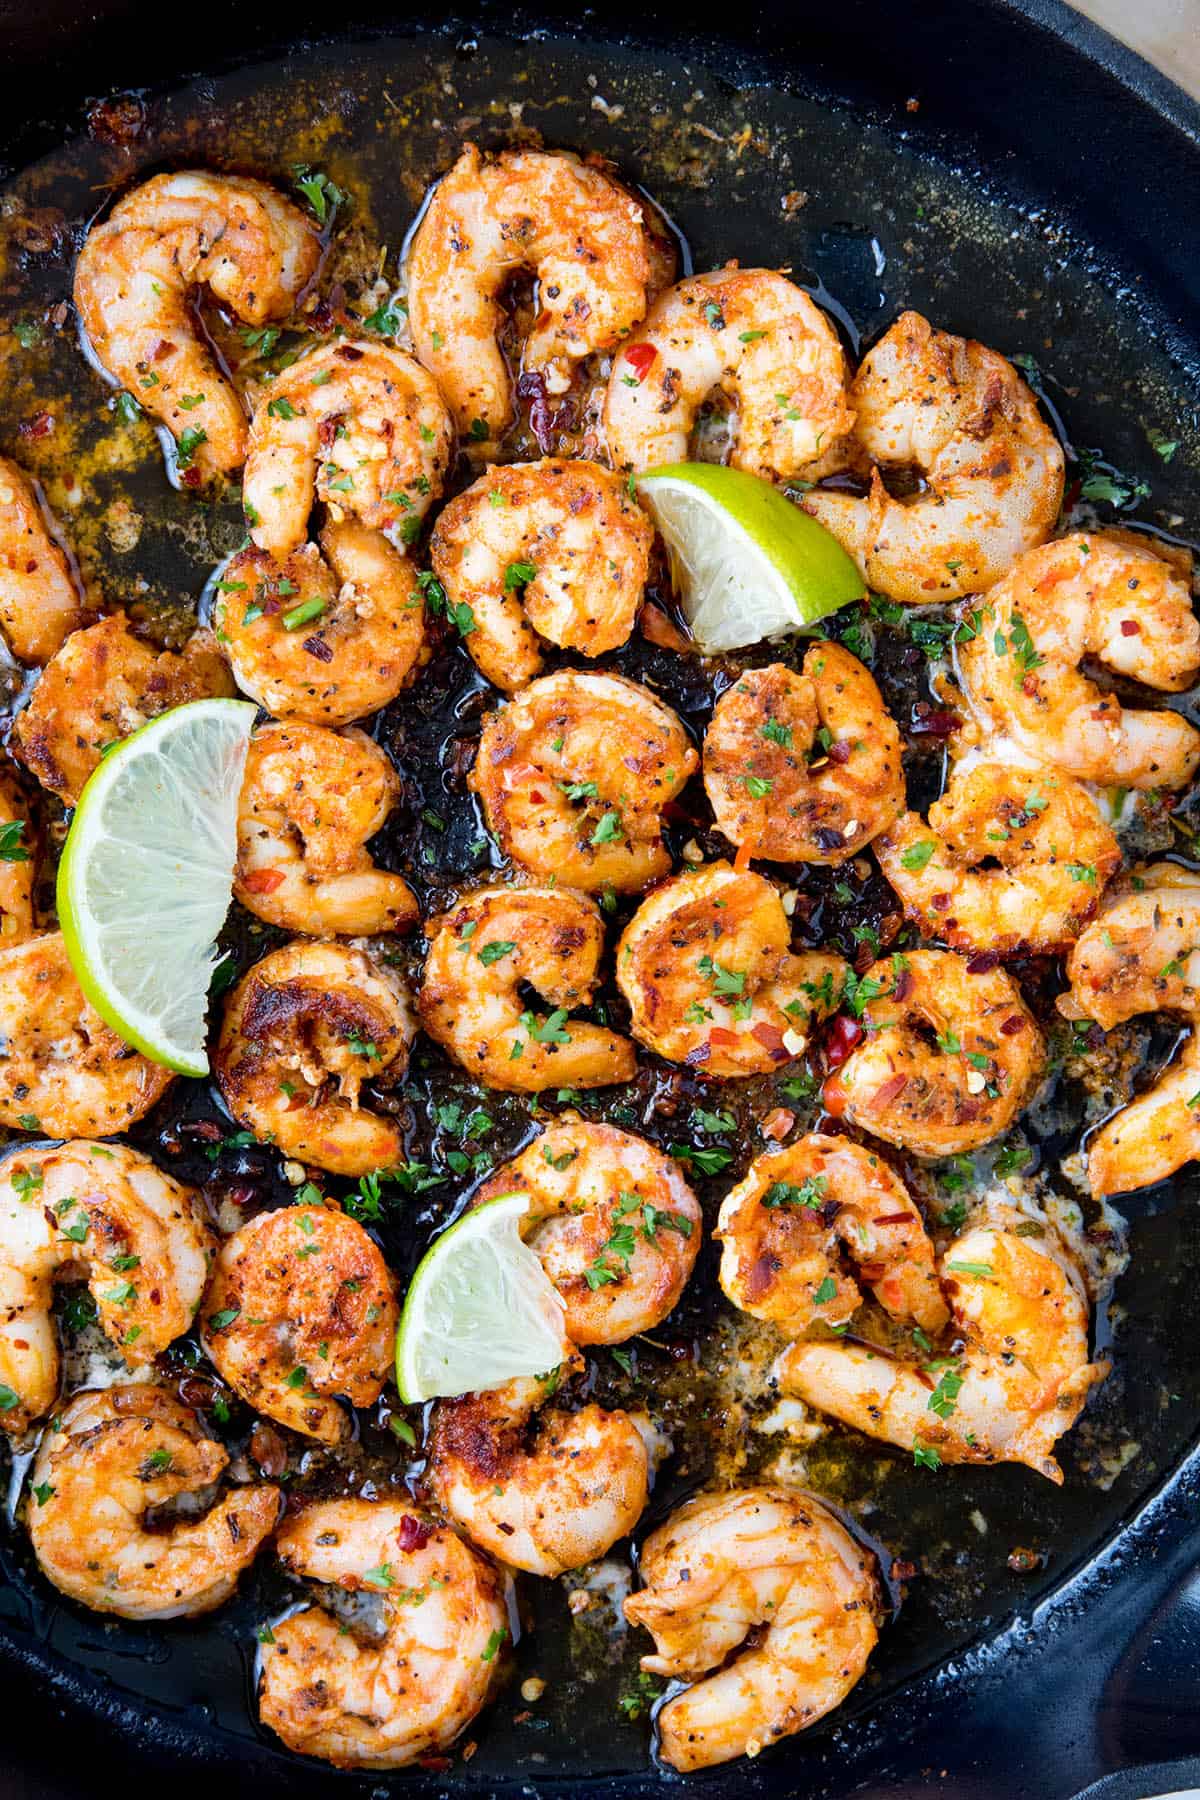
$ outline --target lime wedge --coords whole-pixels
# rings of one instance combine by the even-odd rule
[[[396,1381],[402,1401],[410,1403],[495,1388],[516,1377],[540,1376],[555,1368],[571,1353],[563,1329],[564,1305],[535,1252],[521,1240],[519,1226],[530,1202],[527,1193],[504,1194],[470,1211],[436,1240],[417,1267],[404,1304],[396,1339]]]
[[[208,1073],[205,1033],[207,991],[217,958],[214,945],[230,904],[236,849],[237,806],[249,739],[257,708],[249,702],[211,698],[182,705],[153,719],[113,749],[91,775],[80,797],[57,874],[57,906],[68,955],[84,993],[105,1022],[146,1056],[182,1074],[198,1077]]]
[[[851,559],[825,527],[801,511],[767,481],[735,469],[712,464],[684,463],[659,467],[636,477],[637,491],[655,520],[669,553],[676,590],[693,635],[703,653],[718,654],[799,629],[865,594],[865,582]]]

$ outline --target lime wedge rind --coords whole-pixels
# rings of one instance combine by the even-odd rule
[[[176,1072],[197,1077],[208,1073],[205,1026],[208,986],[219,957],[214,944],[229,907],[236,850],[237,805],[256,708],[244,700],[214,699],[192,702],[156,717],[112,750],[93,772],[80,797],[57,874],[57,903],[67,951],[84,994],[106,1023],[139,1051]]]
[[[637,491],[654,518],[668,551],[675,587],[694,638],[705,654],[718,654],[797,631],[865,594],[865,584],[857,567],[830,532],[787,500],[772,484],[746,472],[714,464],[686,463],[658,467],[636,478]]]
[[[520,1238],[520,1223],[528,1210],[529,1196],[519,1192],[501,1196],[470,1210],[434,1242],[418,1266],[406,1296],[396,1338],[396,1380],[401,1399],[410,1404],[498,1387],[515,1378],[538,1376],[557,1366],[570,1351],[563,1328],[564,1305],[535,1252]]]

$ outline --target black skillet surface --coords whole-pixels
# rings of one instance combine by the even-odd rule
[[[550,142],[606,150],[669,209],[702,266],[726,255],[780,262],[834,301],[851,334],[874,335],[904,303],[1040,365],[1071,436],[1150,484],[1143,520],[1194,532],[1200,509],[1194,393],[1200,361],[1194,270],[1200,211],[1196,111],[1171,88],[1054,6],[925,5],[914,18],[856,0],[829,11],[744,7],[737,21],[691,13],[683,23],[519,18],[493,5],[426,31],[362,7],[337,20],[313,7],[258,6],[251,21],[221,1],[179,21],[148,7],[0,9],[0,38],[10,63],[8,164],[15,170],[80,130],[83,98],[114,86],[163,88],[151,135],[128,164],[79,143],[68,213],[90,211],[89,183],[183,157],[246,160],[268,172],[316,156],[300,126],[333,117],[324,163],[368,184],[378,237],[394,246],[413,211],[414,184],[450,159],[458,114],[481,115],[484,141],[499,141],[513,116],[484,110],[489,99],[515,100]],[[1130,1203],[1132,1267],[1119,1286],[1118,1372],[1064,1456],[1068,1487],[1056,1493],[1022,1470],[956,1471],[935,1489],[892,1460],[881,1486],[876,1461],[832,1484],[895,1554],[923,1565],[865,1680],[836,1721],[762,1759],[696,1781],[707,1792],[839,1795],[853,1792],[1064,1797],[1125,1765],[1190,1757],[1200,1746],[1196,1707],[1200,1668],[1188,1535],[1197,1484],[1185,1461],[1200,1427],[1200,1383],[1190,1345],[1200,1248],[1193,1173]],[[515,1687],[498,1701],[470,1764],[373,1783],[280,1756],[249,1724],[247,1641],[279,1591],[257,1581],[215,1623],[148,1632],[105,1624],[52,1603],[18,1552],[6,1551],[0,1629],[8,1705],[8,1791],[57,1798],[110,1781],[169,1780],[175,1792],[362,1793],[396,1790],[654,1793],[644,1730],[619,1718],[634,1645],[614,1664],[568,1624],[562,1591],[539,1594],[537,1629],[521,1647],[519,1677],[536,1669],[552,1683],[536,1719],[518,1724]],[[474,867],[464,820],[446,841],[421,815],[453,795],[426,755],[467,683],[451,670],[436,716],[383,722],[409,749],[414,788],[391,847],[441,892]],[[133,561],[157,594],[197,592],[231,522],[218,517],[179,536],[176,509],[147,501],[147,529]],[[273,46],[378,23],[399,35],[358,50],[304,50],[280,67]],[[1184,441],[1168,471],[1148,448],[1146,425]],[[1179,1765],[1121,1795],[1185,1785],[1198,1769]],[[1141,1449],[1103,1488],[1093,1479],[1132,1436]],[[64,293],[66,259],[41,268],[47,302]],[[228,72],[170,95],[170,83],[195,66]],[[162,482],[152,459],[131,478],[137,496]],[[3,448],[22,400],[19,382],[6,393]],[[221,1164],[231,1177],[259,1174],[254,1153]],[[247,98],[266,83],[287,126]],[[84,556],[113,581],[112,554],[97,542]],[[1034,1573],[1007,1568],[1014,1547],[1037,1551]],[[402,1232],[388,1248],[408,1268],[417,1240]],[[426,1118],[414,1119],[415,1145],[435,1153]],[[733,151],[743,128],[770,148]],[[424,1225],[449,1203],[435,1192]],[[141,1139],[160,1147],[161,1119]]]

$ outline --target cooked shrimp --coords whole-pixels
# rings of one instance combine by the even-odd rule
[[[353,1178],[403,1161],[403,1137],[397,1122],[361,1104],[360,1090],[364,1081],[387,1087],[403,1079],[414,1029],[407,993],[395,972],[354,946],[327,942],[295,942],[268,954],[248,971],[229,997],[212,1065],[226,1102],[237,1121],[289,1157]]]
[[[0,945],[10,947],[24,942],[33,936],[35,927],[34,892],[38,867],[36,838],[31,834],[28,805],[13,774],[0,766]]]
[[[693,1683],[666,1702],[657,1715],[660,1753],[669,1766],[685,1773],[745,1755],[753,1757],[776,1740],[807,1728],[840,1704],[861,1676],[877,1640],[881,1599],[874,1562],[827,1509],[805,1493],[764,1487],[698,1494],[645,1540],[639,1562],[644,1587],[624,1601],[625,1616],[654,1635],[657,1653],[641,1658],[644,1671]]]
[[[642,470],[687,460],[692,431],[702,404],[715,389],[722,389],[737,407],[737,434],[730,458],[734,466],[766,479],[788,481],[834,450],[852,426],[854,414],[847,402],[847,364],[836,330],[805,293],[777,272],[730,267],[685,279],[660,297],[639,329],[614,360],[605,403],[604,426],[612,465]]]
[[[722,1243],[721,1286],[734,1305],[758,1318],[771,1320],[790,1336],[800,1336],[814,1319],[836,1327],[845,1325],[862,1302],[861,1291],[836,1254],[839,1239],[878,1302],[895,1318],[912,1321],[928,1333],[941,1329],[948,1315],[937,1284],[933,1249],[920,1215],[902,1182],[877,1153],[840,1136],[812,1133],[785,1149],[756,1157],[744,1179],[727,1194],[721,1206],[716,1235]]]
[[[951,952],[920,950],[874,963],[858,983],[857,999],[866,1036],[823,1087],[824,1108],[835,1118],[845,1117],[878,1138],[919,1155],[940,1157],[974,1149],[1004,1133],[1032,1096],[1045,1066],[1044,1042],[1015,982],[988,957],[969,960]]]
[[[1020,947],[1037,952],[1054,952],[1067,946],[1083,927],[1122,861],[1118,843],[1088,792],[1069,775],[1050,769],[1033,771],[990,759],[952,777],[944,796],[929,809],[928,824],[915,812],[906,812],[874,842],[879,864],[912,919],[927,933],[955,947],[1006,954]]]
[[[868,497],[817,488],[801,502],[852,554],[869,585],[900,601],[917,604],[981,592],[1003,577],[1019,555],[1044,542],[1055,525],[1064,493],[1064,457],[1057,439],[1040,415],[1031,391],[1004,357],[978,343],[935,330],[917,313],[906,311],[865,358],[849,391],[856,440],[874,463]],[[919,492],[910,499],[893,498],[885,486],[880,469],[915,469],[922,478]]]
[[[588,1005],[597,986],[604,936],[601,912],[591,898],[552,887],[509,888],[497,886],[478,890],[428,928],[431,939],[418,1006],[424,1029],[478,1080],[504,1091],[537,1092],[551,1084],[587,1088],[629,1081],[637,1070],[633,1045],[611,1030],[566,1016],[573,1010]],[[520,990],[527,983],[553,1009],[548,1015],[525,1008]]]
[[[0,1124],[64,1139],[79,1135],[106,1137],[128,1128],[150,1110],[174,1078],[171,1072],[134,1050],[103,1022],[84,996],[73,971],[60,933],[53,931],[0,951]]]
[[[1008,735],[1023,751],[1085,780],[1141,788],[1185,785],[1200,764],[1200,732],[1176,712],[1128,709],[1079,670],[1082,660],[1092,658],[1114,673],[1168,693],[1189,688],[1200,672],[1200,625],[1193,613],[1188,588],[1164,558],[1103,534],[1076,533],[1023,555],[1006,577],[988,592],[984,626],[958,653],[966,697],[988,733]]]
[[[671,869],[671,859],[662,837],[662,812],[694,772],[699,759],[679,718],[647,689],[619,676],[565,669],[539,679],[485,721],[470,784],[480,799],[490,832],[516,865],[583,890],[639,891]]]
[[[808,649],[801,674],[779,664],[747,671],[719,698],[704,739],[704,782],[720,830],[733,843],[769,860],[838,863],[857,853],[903,811],[905,793],[900,734],[871,675],[857,659],[837,643],[821,642]]]
[[[487,158],[468,144],[450,171],[438,183],[414,235],[407,262],[409,320],[418,357],[437,379],[465,437],[497,439],[511,417],[511,382],[497,339],[503,316],[500,298],[514,275],[523,268],[537,276],[537,319],[522,348],[523,369],[543,373],[550,393],[564,392],[575,363],[593,352],[611,349],[643,318],[653,290],[671,280],[675,263],[663,240],[653,233],[642,202],[604,171],[567,154],[528,150],[503,151]]]
[[[702,1217],[699,1204],[673,1159],[642,1138],[567,1112],[546,1128],[519,1156],[494,1173],[474,1196],[473,1205],[516,1190],[528,1194],[530,1203],[521,1230],[564,1301],[566,1337],[578,1345],[619,1343],[640,1332],[651,1330],[674,1309],[694,1265],[701,1243]]]
[[[354,1407],[369,1407],[379,1398],[392,1361],[398,1312],[394,1282],[379,1247],[358,1222],[330,1206],[290,1205],[257,1215],[222,1244],[205,1302],[202,1345],[224,1380],[254,1409],[307,1436],[335,1445],[347,1434],[348,1420],[335,1397],[345,1397]]]
[[[1059,1008],[1068,1018],[1091,1018],[1107,1030],[1143,1012],[1175,1012],[1191,1025],[1181,1051],[1147,1091],[1134,1098],[1092,1136],[1087,1145],[1088,1177],[1095,1196],[1131,1191],[1163,1179],[1200,1154],[1200,1120],[1195,1098],[1200,1091],[1200,1050],[1194,1025],[1200,1014],[1200,874],[1168,863],[1146,866],[1112,895],[1100,916],[1080,935],[1067,963],[1070,991],[1059,1000]]]
[[[33,1496],[28,1517],[31,1542],[44,1575],[70,1598],[98,1612],[141,1621],[192,1617],[211,1611],[228,1599],[276,1525],[283,1505],[279,1488],[267,1483],[231,1487],[198,1519],[186,1504],[218,1481],[230,1462],[223,1445],[206,1435],[196,1414],[161,1390],[141,1384],[76,1394],[44,1434],[32,1475]],[[147,1513],[183,1501],[167,1529],[149,1527]]]
[[[236,176],[194,171],[159,175],[146,181],[121,200],[106,221],[90,230],[76,265],[74,297],[87,337],[100,364],[169,428],[202,478],[239,469],[246,456],[246,419],[238,396],[196,323],[191,308],[192,289],[204,285],[245,324],[258,327],[287,316],[316,272],[321,253],[316,228],[298,208],[265,183]]]
[[[354,1499],[321,1501],[286,1522],[276,1539],[277,1554],[290,1575],[333,1585],[348,1594],[379,1594],[386,1622],[383,1638],[364,1639],[321,1607],[307,1608],[272,1626],[261,1651],[260,1717],[292,1750],[347,1768],[393,1769],[447,1749],[485,1703],[500,1663],[498,1652],[509,1632],[504,1595],[497,1573],[450,1529],[431,1526],[401,1501]]]
[[[53,534],[35,486],[13,461],[0,456],[0,625],[12,654],[23,663],[44,664],[56,653],[69,633],[87,621],[66,551]]]
[[[408,542],[432,502],[440,495],[454,447],[453,427],[435,382],[413,357],[389,344],[338,340],[302,357],[265,388],[251,424],[243,491],[252,542],[279,560],[304,545],[315,498],[325,502],[336,521],[350,515],[370,530],[396,530]]]
[[[168,708],[201,698],[230,695],[235,691],[211,631],[195,631],[180,653],[157,649],[135,635],[125,614],[119,612],[71,633],[40,675],[27,707],[18,716],[13,732],[14,751],[44,787],[72,806],[107,748]]]
[[[269,712],[283,718],[336,727],[373,713],[395,698],[427,655],[423,599],[414,566],[381,534],[348,520],[323,526],[319,547],[310,543],[278,563],[257,548],[244,549],[226,566],[213,617],[239,687]]]
[[[1051,1227],[1010,1206],[992,1202],[947,1249],[939,1264],[955,1332],[965,1345],[917,1363],[894,1359],[885,1351],[861,1345],[811,1341],[793,1344],[781,1356],[776,1369],[781,1388],[873,1437],[934,1456],[944,1463],[1020,1462],[1059,1485],[1064,1477],[1053,1455],[1053,1444],[1076,1422],[1091,1388],[1106,1377],[1109,1365],[1088,1361],[1088,1307],[1078,1267]]]
[[[629,638],[642,596],[653,538],[651,523],[618,477],[594,462],[548,458],[539,462],[493,467],[441,511],[430,546],[431,563],[452,607],[468,609],[472,621],[464,641],[481,672],[495,685],[511,693],[535,677],[543,664],[542,639],[592,658],[619,647]]]
[[[811,1025],[837,1008],[846,967],[840,957],[814,951],[792,954],[790,926],[778,890],[764,877],[719,862],[674,876],[643,901],[626,928],[617,951],[617,980],[631,1011],[631,1027],[638,1040],[669,1061],[686,1062],[705,1075],[739,1077],[770,1072],[803,1052]]]
[[[546,1404],[558,1372],[548,1371],[545,1377],[520,1378],[496,1389],[437,1404],[429,1444],[429,1480],[440,1505],[478,1545],[508,1566],[551,1578],[598,1558],[631,1530],[647,1504],[649,1464],[645,1441],[631,1415],[589,1404],[574,1413]]]
[[[101,1327],[133,1368],[148,1365],[191,1325],[207,1280],[216,1245],[195,1192],[159,1171],[146,1156],[122,1146],[73,1141],[51,1150],[17,1150],[0,1166],[0,1382],[9,1394],[0,1428],[17,1434],[52,1408],[59,1390],[59,1352],[51,1305],[55,1279],[87,1277]]]
[[[353,728],[339,733],[318,725],[270,724],[256,730],[249,748],[238,813],[238,859],[233,888],[238,900],[260,918],[283,929],[311,934],[368,934],[409,929],[420,917],[415,899],[403,877],[377,869],[365,843],[384,825],[399,793],[399,781],[387,756],[365,733]]]

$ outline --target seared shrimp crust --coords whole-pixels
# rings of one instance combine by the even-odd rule
[[[216,1246],[197,1194],[158,1170],[147,1157],[127,1147],[76,1140],[49,1150],[15,1150],[0,1168],[0,1383],[8,1392],[0,1429],[18,1434],[51,1409],[59,1391],[59,1351],[52,1304],[54,1281],[86,1275],[100,1326],[131,1367],[145,1367],[191,1326],[203,1293]]]
[[[377,869],[365,844],[383,826],[399,794],[399,780],[387,756],[365,733],[352,727],[342,732],[299,722],[258,727],[249,746],[238,812],[238,858],[234,879],[235,898],[265,922],[308,935],[381,933],[409,929],[420,917],[415,898],[403,877]]]
[[[87,622],[67,553],[53,534],[33,483],[13,461],[0,456],[0,626],[13,655],[24,664],[45,664],[59,648],[68,634]]]
[[[631,635],[646,579],[654,531],[623,480],[595,462],[548,458],[538,462],[493,467],[447,505],[438,517],[430,547],[431,563],[452,607],[470,609],[465,645],[481,671],[495,685],[511,693],[537,675],[543,665],[542,640],[593,658],[620,647]]]
[[[229,696],[235,691],[212,631],[196,630],[179,653],[157,649],[135,635],[125,614],[118,612],[67,636],[40,675],[28,704],[16,720],[12,738],[14,752],[44,787],[71,805],[76,804],[87,780],[108,748],[166,709],[198,699]]]
[[[704,739],[704,782],[718,826],[728,839],[754,856],[777,860],[834,864],[854,855],[894,821],[905,803],[900,734],[871,675],[857,659],[838,644],[822,641],[808,651],[800,674],[779,663],[746,672],[719,698]]]
[[[231,560],[220,583],[214,619],[239,688],[277,717],[336,727],[360,719],[386,705],[406,686],[427,655],[423,597],[414,567],[384,536],[349,519],[324,525],[319,545],[307,544],[279,562],[253,546]]]
[[[722,1202],[716,1234],[722,1245],[721,1286],[734,1305],[799,1337],[815,1319],[833,1327],[844,1327],[862,1302],[861,1290],[838,1256],[839,1243],[878,1302],[896,1319],[910,1320],[926,1332],[938,1332],[949,1316],[937,1284],[933,1249],[919,1212],[903,1184],[878,1153],[839,1135],[812,1133],[785,1149],[760,1156]]]
[[[700,1494],[675,1511],[643,1544],[639,1564],[643,1587],[624,1601],[626,1617],[655,1636],[656,1652],[641,1659],[644,1671],[692,1683],[667,1701],[657,1715],[661,1756],[683,1774],[744,1755],[753,1757],[770,1744],[813,1724],[840,1703],[861,1676],[877,1640],[881,1598],[874,1561],[825,1507],[806,1493],[761,1487]]]
[[[319,1502],[288,1519],[276,1537],[277,1554],[290,1575],[341,1589],[345,1595],[378,1594],[386,1617],[383,1638],[368,1642],[319,1605],[292,1614],[263,1635],[260,1717],[292,1751],[327,1760],[339,1768],[394,1769],[447,1749],[487,1700],[500,1664],[498,1652],[509,1632],[504,1590],[495,1570],[448,1528],[432,1525],[402,1501],[355,1498]]]
[[[274,1529],[283,1507],[280,1489],[268,1483],[228,1487],[200,1517],[182,1507],[165,1530],[148,1526],[147,1513],[198,1498],[215,1485],[230,1464],[224,1445],[207,1436],[196,1414],[160,1389],[142,1384],[76,1394],[45,1432],[33,1470],[29,1525],[31,1541],[43,1573],[66,1595],[97,1612],[144,1621],[198,1616],[223,1604]]]
[[[617,982],[631,1010],[631,1029],[638,1040],[669,1061],[685,1062],[706,1075],[739,1077],[768,1073],[805,1051],[811,1026],[837,1008],[847,965],[839,957],[811,950],[792,954],[790,926],[778,891],[766,878],[719,862],[674,876],[643,901],[621,937],[617,952]]]
[[[552,887],[509,888],[496,886],[478,890],[429,927],[430,942],[418,1004],[422,1025],[468,1072],[488,1085],[505,1091],[536,1092],[551,1085],[587,1088],[628,1081],[637,1070],[633,1045],[608,1028],[567,1017],[570,1013],[589,1004],[598,982],[604,935],[601,911],[588,896]],[[548,1013],[529,1009],[519,991],[525,984],[553,1009]]]
[[[693,774],[699,760],[681,721],[646,688],[616,675],[562,670],[540,679],[486,719],[469,783],[481,802],[490,832],[511,860],[539,877],[552,877],[579,890],[639,891],[671,869],[671,858],[662,837],[662,812]]]
[[[394,1281],[378,1247],[362,1226],[331,1206],[291,1205],[258,1215],[223,1243],[205,1300],[202,1333],[203,1347],[225,1381],[256,1410],[324,1443],[337,1444],[350,1426],[336,1396],[364,1408],[378,1400],[391,1365],[398,1312]]]
[[[90,230],[76,265],[74,299],[96,360],[150,412],[170,429],[182,449],[181,468],[202,478],[239,469],[246,454],[246,421],[241,402],[190,311],[192,289],[204,285],[246,325],[259,326],[287,317],[317,270],[321,245],[314,226],[301,210],[262,181],[193,170],[152,177],[123,198],[104,222]]]
[[[538,283],[538,317],[521,351],[523,370],[542,375],[551,394],[566,391],[574,364],[593,352],[612,349],[643,318],[653,291],[669,282],[674,271],[673,254],[651,227],[644,204],[603,169],[565,153],[513,149],[487,157],[470,143],[434,189],[412,241],[407,263],[409,320],[417,355],[439,384],[465,437],[473,441],[495,440],[511,417],[511,382],[497,339],[502,322],[501,294],[519,269],[534,272]]]
[[[569,1341],[577,1345],[618,1343],[656,1326],[673,1310],[693,1268],[701,1244],[702,1218],[699,1204],[673,1159],[639,1136],[565,1112],[520,1154],[493,1174],[472,1197],[474,1205],[517,1190],[530,1196],[521,1234],[537,1254],[565,1305],[564,1328]]]
[[[899,601],[917,604],[981,592],[1003,577],[1018,556],[1045,541],[1054,527],[1063,497],[1064,457],[1056,436],[1042,419],[1030,389],[1001,355],[978,343],[935,330],[921,315],[907,311],[866,356],[850,388],[855,440],[875,466],[866,498],[818,487],[804,496],[803,508],[833,533],[855,559],[868,585]],[[916,469],[922,478],[921,491],[907,500],[891,496],[880,469]]]
[[[768,480],[787,481],[834,451],[854,420],[846,399],[846,360],[834,327],[803,291],[772,270],[727,268],[687,278],[659,298],[642,325],[614,359],[603,417],[609,455],[614,466],[643,470],[687,460],[691,436],[702,404],[718,388],[737,406],[737,432],[731,455],[733,466]]]
[[[845,1118],[884,1141],[923,1156],[937,1157],[968,1152],[1003,1134],[1033,1095],[1045,1067],[1045,1043],[1012,978],[987,955],[972,959],[939,950],[920,950],[875,962],[860,979],[858,995],[865,1037],[824,1085],[823,1104],[833,1118]]]
[[[229,996],[213,1061],[214,1072],[228,1107],[240,1124],[290,1157],[354,1178],[403,1161],[403,1136],[395,1121],[363,1104],[360,1090],[366,1082],[389,1086],[403,1078],[415,1029],[406,990],[394,972],[354,946],[322,941],[297,941],[267,955],[243,977]]]
[[[1025,554],[987,595],[982,628],[958,652],[966,697],[987,734],[1012,738],[1022,751],[1084,780],[1136,788],[1183,787],[1200,765],[1200,731],[1176,712],[1125,707],[1115,694],[1103,692],[1079,665],[1091,658],[1113,673],[1170,694],[1188,688],[1200,673],[1200,630],[1187,585],[1163,557],[1131,545],[1126,538],[1078,532]]]

